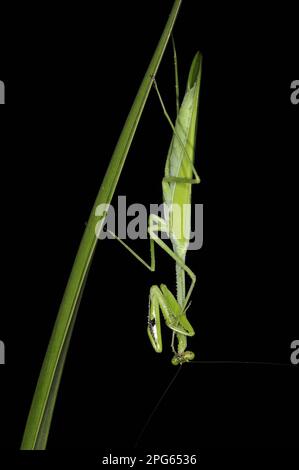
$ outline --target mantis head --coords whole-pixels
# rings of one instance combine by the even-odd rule
[[[188,362],[194,359],[195,355],[192,351],[183,351],[185,352],[175,354],[171,361],[173,365],[180,365],[184,363],[184,362]]]

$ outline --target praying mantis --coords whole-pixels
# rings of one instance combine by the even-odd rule
[[[186,264],[185,260],[190,238],[191,226],[191,193],[193,184],[198,184],[200,180],[193,163],[194,159],[198,112],[198,106],[202,65],[202,58],[200,51],[196,53],[192,62],[188,77],[186,91],[181,106],[179,104],[179,89],[177,59],[175,45],[172,37],[175,73],[176,106],[177,114],[175,124],[173,124],[169,115],[166,110],[156,82],[155,77],[151,77],[164,113],[172,129],[173,134],[167,156],[165,168],[165,174],[162,180],[162,185],[164,209],[164,218],[150,213],[148,221],[148,232],[150,240],[150,265],[145,261],[121,239],[117,237],[114,233],[110,232],[127,250],[147,268],[151,271],[155,271],[155,243],[161,247],[175,262],[177,292],[175,297],[165,284],[153,285],[150,289],[147,333],[154,350],[159,353],[163,351],[160,312],[162,312],[166,325],[172,332],[171,347],[174,355],[171,361],[173,365],[179,365],[194,359],[194,353],[187,350],[187,339],[195,334],[194,330],[187,318],[186,312],[190,298],[196,282],[196,276]],[[158,236],[156,232],[165,232],[172,243],[172,249]],[[192,281],[186,295],[186,284],[185,279],[186,273]]]

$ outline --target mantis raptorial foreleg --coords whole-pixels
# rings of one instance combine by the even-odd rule
[[[192,281],[183,307],[181,307],[173,295],[163,283],[160,288],[155,285],[151,287],[149,298],[148,327],[147,331],[152,345],[156,352],[162,352],[162,339],[161,332],[160,311],[161,309],[166,324],[173,332],[171,344],[175,357],[172,363],[177,364],[176,353],[174,346],[174,334],[176,333],[178,337],[178,351],[184,351],[186,346],[186,336],[194,336],[194,331],[186,316],[185,312],[187,303],[190,297],[196,281],[196,276],[180,258],[157,236],[156,231],[165,231],[166,222],[162,219],[154,214],[150,214],[148,232],[150,236],[150,246],[151,260],[150,265],[142,258],[129,246],[112,232],[110,232],[128,251],[150,271],[155,271],[155,242],[163,248],[189,275]],[[184,353],[185,360],[191,360],[193,357],[190,352],[186,351]]]
[[[150,288],[149,302],[148,334],[155,351],[157,352],[162,352],[162,346],[161,327],[160,318],[160,310],[161,310],[167,326],[174,331],[183,335],[184,336],[194,336],[194,331],[186,316],[180,316],[181,308],[173,295],[165,285],[161,283],[161,288],[155,285]]]

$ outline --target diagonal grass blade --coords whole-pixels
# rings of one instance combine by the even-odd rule
[[[110,204],[135,133],[153,82],[152,77],[156,75],[159,66],[174,25],[182,0],[175,0],[169,17],[152,59],[146,72],[115,148],[109,165],[103,180],[92,210],[81,242],[73,266],[60,307],[40,373],[30,410],[21,446],[21,450],[44,450],[46,446],[57,395],[65,361],[78,309],[97,241],[95,230],[96,222],[100,230],[105,218],[99,222],[99,218],[95,216],[95,208],[100,204]]]

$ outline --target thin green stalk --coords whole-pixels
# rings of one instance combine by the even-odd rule
[[[93,207],[75,259],[60,307],[40,373],[30,410],[21,446],[21,450],[44,450],[46,446],[56,399],[67,353],[80,301],[97,242],[97,238],[95,234],[95,227],[98,222],[99,232],[104,222],[104,217],[99,222],[99,217],[94,216],[96,207],[101,204],[110,204],[135,133],[153,82],[152,77],[156,75],[160,63],[173,28],[182,0],[175,0],[168,20],[152,59],[137,94],[116,146]]]

